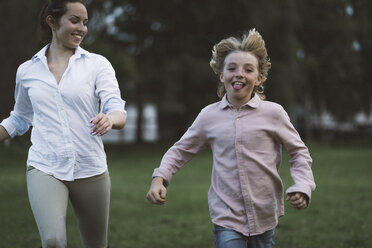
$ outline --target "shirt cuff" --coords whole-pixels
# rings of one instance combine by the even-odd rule
[[[286,194],[288,194],[298,192],[302,193],[308,196],[309,201],[310,203],[311,197],[312,191],[313,191],[309,185],[309,187],[305,186],[302,186],[294,185],[290,187],[286,190]]]
[[[3,126],[11,138],[13,138],[17,135],[17,131],[16,127],[15,127],[10,119],[12,117],[8,117],[8,118],[3,120],[0,124],[2,126]]]
[[[8,133],[11,138],[14,138],[15,136],[22,135],[28,131],[30,127],[30,123],[29,125],[28,122],[21,118],[12,111],[9,117],[3,120],[0,124],[1,125],[3,126]]]
[[[125,116],[126,118],[127,114],[127,113],[125,109],[125,101],[119,98],[111,98],[107,100],[107,101],[103,103],[102,107],[102,111],[104,114],[108,114],[115,111],[119,111],[123,113]]]
[[[164,186],[168,186],[171,180],[172,176],[169,175],[169,173],[166,173],[163,168],[159,168],[161,167],[154,169],[154,171],[152,175],[152,178],[156,177],[160,177],[164,179]]]

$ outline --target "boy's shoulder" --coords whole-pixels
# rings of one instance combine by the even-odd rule
[[[221,109],[222,108],[221,105],[221,101],[219,101],[206,105],[203,109],[202,107],[201,113],[205,114],[208,113],[212,113],[217,111]]]
[[[262,100],[260,106],[261,109],[265,111],[274,112],[280,112],[284,110],[284,108],[278,103],[266,100]]]

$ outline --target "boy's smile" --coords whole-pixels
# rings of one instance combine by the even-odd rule
[[[256,57],[248,52],[240,51],[236,51],[231,53],[225,58],[223,71],[220,76],[220,81],[224,84],[226,91],[228,101],[236,107],[238,108],[249,101],[251,99],[254,87],[260,85],[262,81],[262,77],[258,70],[258,61]]]

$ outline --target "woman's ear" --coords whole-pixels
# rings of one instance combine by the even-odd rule
[[[46,18],[46,22],[51,29],[51,30],[55,30],[56,28],[56,23],[54,18],[50,15],[49,14]]]

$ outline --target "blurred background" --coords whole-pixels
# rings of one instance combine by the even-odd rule
[[[267,99],[281,104],[289,114],[293,123],[310,148],[314,163],[313,169],[317,185],[309,210],[299,212],[286,204],[286,214],[276,230],[278,247],[312,248],[316,247],[331,248],[372,248],[371,180],[372,142],[372,79],[369,75],[372,70],[372,0],[217,0],[86,0],[89,14],[88,34],[82,48],[106,56],[115,68],[123,97],[127,102],[128,119],[126,127],[122,131],[113,130],[103,137],[106,144],[112,182],[112,193],[110,227],[110,247],[189,248],[214,247],[212,229],[208,213],[207,198],[212,162],[210,151],[203,152],[185,166],[169,188],[167,204],[160,208],[151,205],[145,199],[153,170],[158,165],[163,154],[173,142],[179,139],[203,107],[219,100],[216,93],[217,79],[209,65],[213,45],[225,38],[239,35],[255,27],[264,37],[272,65],[265,87]],[[0,199],[4,199],[0,205],[0,247],[40,247],[39,235],[28,203],[24,167],[30,142],[29,133],[0,145]],[[0,5],[0,121],[8,116],[13,107],[16,69],[21,63],[29,59],[45,45],[37,39],[38,15],[44,0],[1,0]],[[67,216],[69,247],[82,247],[72,208],[69,207]],[[285,189],[293,183],[287,168],[289,157],[284,154],[281,172]]]
[[[256,28],[264,38],[272,64],[265,86],[267,99],[281,104],[286,109],[303,139],[327,140],[348,139],[372,139],[372,80],[369,74],[372,68],[372,2],[368,0],[330,0],[326,1],[266,0],[237,0],[233,1],[213,0],[170,0],[166,1],[152,0],[86,0],[89,14],[88,34],[82,48],[103,55],[109,59],[116,71],[123,97],[127,102],[128,124],[124,130],[106,137],[106,142],[155,142],[161,140],[174,140],[180,137],[203,107],[218,100],[216,89],[218,78],[209,66],[212,46],[223,38],[240,35],[251,28]],[[39,42],[37,30],[39,11],[44,1],[40,0],[26,1],[25,0],[0,1],[1,34],[0,39],[0,60],[0,120],[8,116],[14,104],[15,73],[19,64],[29,59],[46,44]]]

